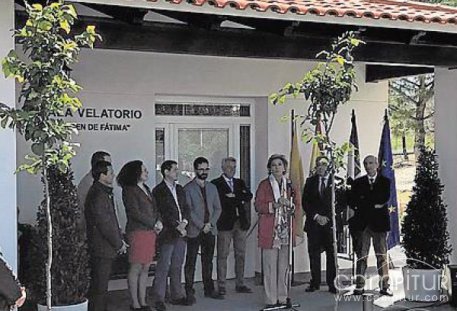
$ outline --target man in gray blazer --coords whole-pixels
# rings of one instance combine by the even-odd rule
[[[212,278],[213,262],[215,243],[215,238],[217,234],[217,221],[221,213],[221,206],[217,189],[215,185],[207,181],[209,169],[209,163],[207,159],[203,157],[199,157],[195,159],[193,164],[196,177],[185,186],[186,198],[190,211],[190,220],[187,229],[187,251],[185,267],[185,287],[187,296],[187,300],[189,304],[195,303],[195,300],[193,287],[196,261],[199,248],[201,247],[201,257],[202,275],[205,297],[217,299],[224,299],[215,290]]]

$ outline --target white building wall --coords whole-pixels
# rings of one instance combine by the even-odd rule
[[[16,141],[14,132],[8,129],[4,130],[0,129],[0,209],[1,213],[0,222],[0,249],[11,266],[16,270],[17,248],[17,226],[16,217],[17,213],[16,202],[16,177],[14,174],[16,167]],[[6,56],[9,51],[14,48],[14,41],[11,30],[14,29],[14,0],[2,0],[0,3],[0,58]],[[6,80],[3,74],[0,74],[0,102],[10,106],[15,106],[15,87],[13,79]]]
[[[132,125],[128,132],[82,131],[75,141],[81,142],[81,147],[73,162],[76,182],[88,171],[91,153],[101,149],[111,152],[115,168],[118,172],[122,165],[131,159],[142,159],[152,172],[155,164],[154,126],[158,121],[153,112],[153,105],[157,96],[171,95],[192,96],[211,98],[238,97],[254,100],[254,130],[255,148],[252,167],[255,171],[253,178],[253,193],[259,180],[266,178],[266,160],[271,153],[289,153],[290,132],[288,123],[280,123],[279,119],[294,106],[298,113],[304,113],[304,105],[300,104],[275,107],[268,103],[267,98],[269,94],[278,90],[284,83],[298,80],[312,64],[299,61],[228,58],[102,50],[89,51],[84,49],[80,63],[73,72],[73,77],[85,88],[80,96],[85,107],[141,109],[143,116],[140,120],[124,121]],[[387,83],[365,84],[362,64],[359,68],[358,82],[361,90],[354,95],[354,100],[340,111],[334,127],[334,138],[340,142],[348,139],[350,130],[350,112],[352,108],[356,109],[358,119],[361,154],[377,153],[381,133],[382,117],[387,104]],[[21,210],[21,221],[34,223],[36,208],[42,197],[41,187],[38,179],[33,180],[21,174],[18,179],[19,195],[18,199]],[[256,233],[254,232],[248,243],[247,277],[254,274]],[[309,168],[309,147],[302,144],[302,155],[305,169]],[[306,270],[307,263],[297,259],[297,271]],[[25,150],[22,141],[19,145],[18,158],[22,160]],[[308,258],[304,250],[298,250],[302,257]],[[92,119],[95,123],[104,121]],[[92,122],[88,118],[84,121]]]
[[[435,68],[435,139],[436,149],[438,156],[438,161],[440,165],[439,176],[444,187],[444,200],[447,205],[448,229],[450,236],[450,242],[453,247],[453,251],[450,259],[450,263],[457,264],[457,226],[454,225],[457,218],[457,194],[454,188],[457,183],[457,108],[456,102],[457,100],[457,70],[449,70],[446,68]]]

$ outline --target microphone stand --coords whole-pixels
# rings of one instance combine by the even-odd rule
[[[290,295],[292,285],[293,263],[293,244],[294,234],[293,230],[294,212],[294,208],[293,198],[294,194],[290,183],[288,183],[288,187],[291,191],[291,195],[289,196],[289,200],[291,208],[288,211],[289,222],[288,227],[289,238],[288,241],[288,257],[287,280],[287,293],[286,304],[261,309],[261,311],[285,310],[300,311],[296,308],[301,306],[299,304],[293,304]]]

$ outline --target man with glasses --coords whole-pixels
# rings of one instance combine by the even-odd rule
[[[221,206],[218,193],[216,186],[206,180],[210,169],[208,160],[203,157],[199,157],[194,160],[193,166],[196,177],[184,187],[188,206],[190,210],[190,220],[187,229],[187,251],[185,267],[185,286],[188,305],[196,302],[193,287],[195,272],[195,266],[199,248],[201,247],[201,257],[202,275],[205,297],[209,297],[215,299],[223,299],[223,297],[216,292],[212,278],[213,260],[215,244],[215,240],[217,233],[217,221],[221,213]]]

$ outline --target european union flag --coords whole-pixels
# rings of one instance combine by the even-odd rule
[[[379,150],[378,159],[380,166],[380,173],[384,176],[390,179],[390,197],[388,202],[388,206],[390,217],[390,224],[391,230],[388,235],[387,242],[388,250],[400,243],[400,237],[399,218],[396,187],[395,176],[393,166],[393,160],[391,142],[389,121],[386,110],[385,114],[384,123]]]

